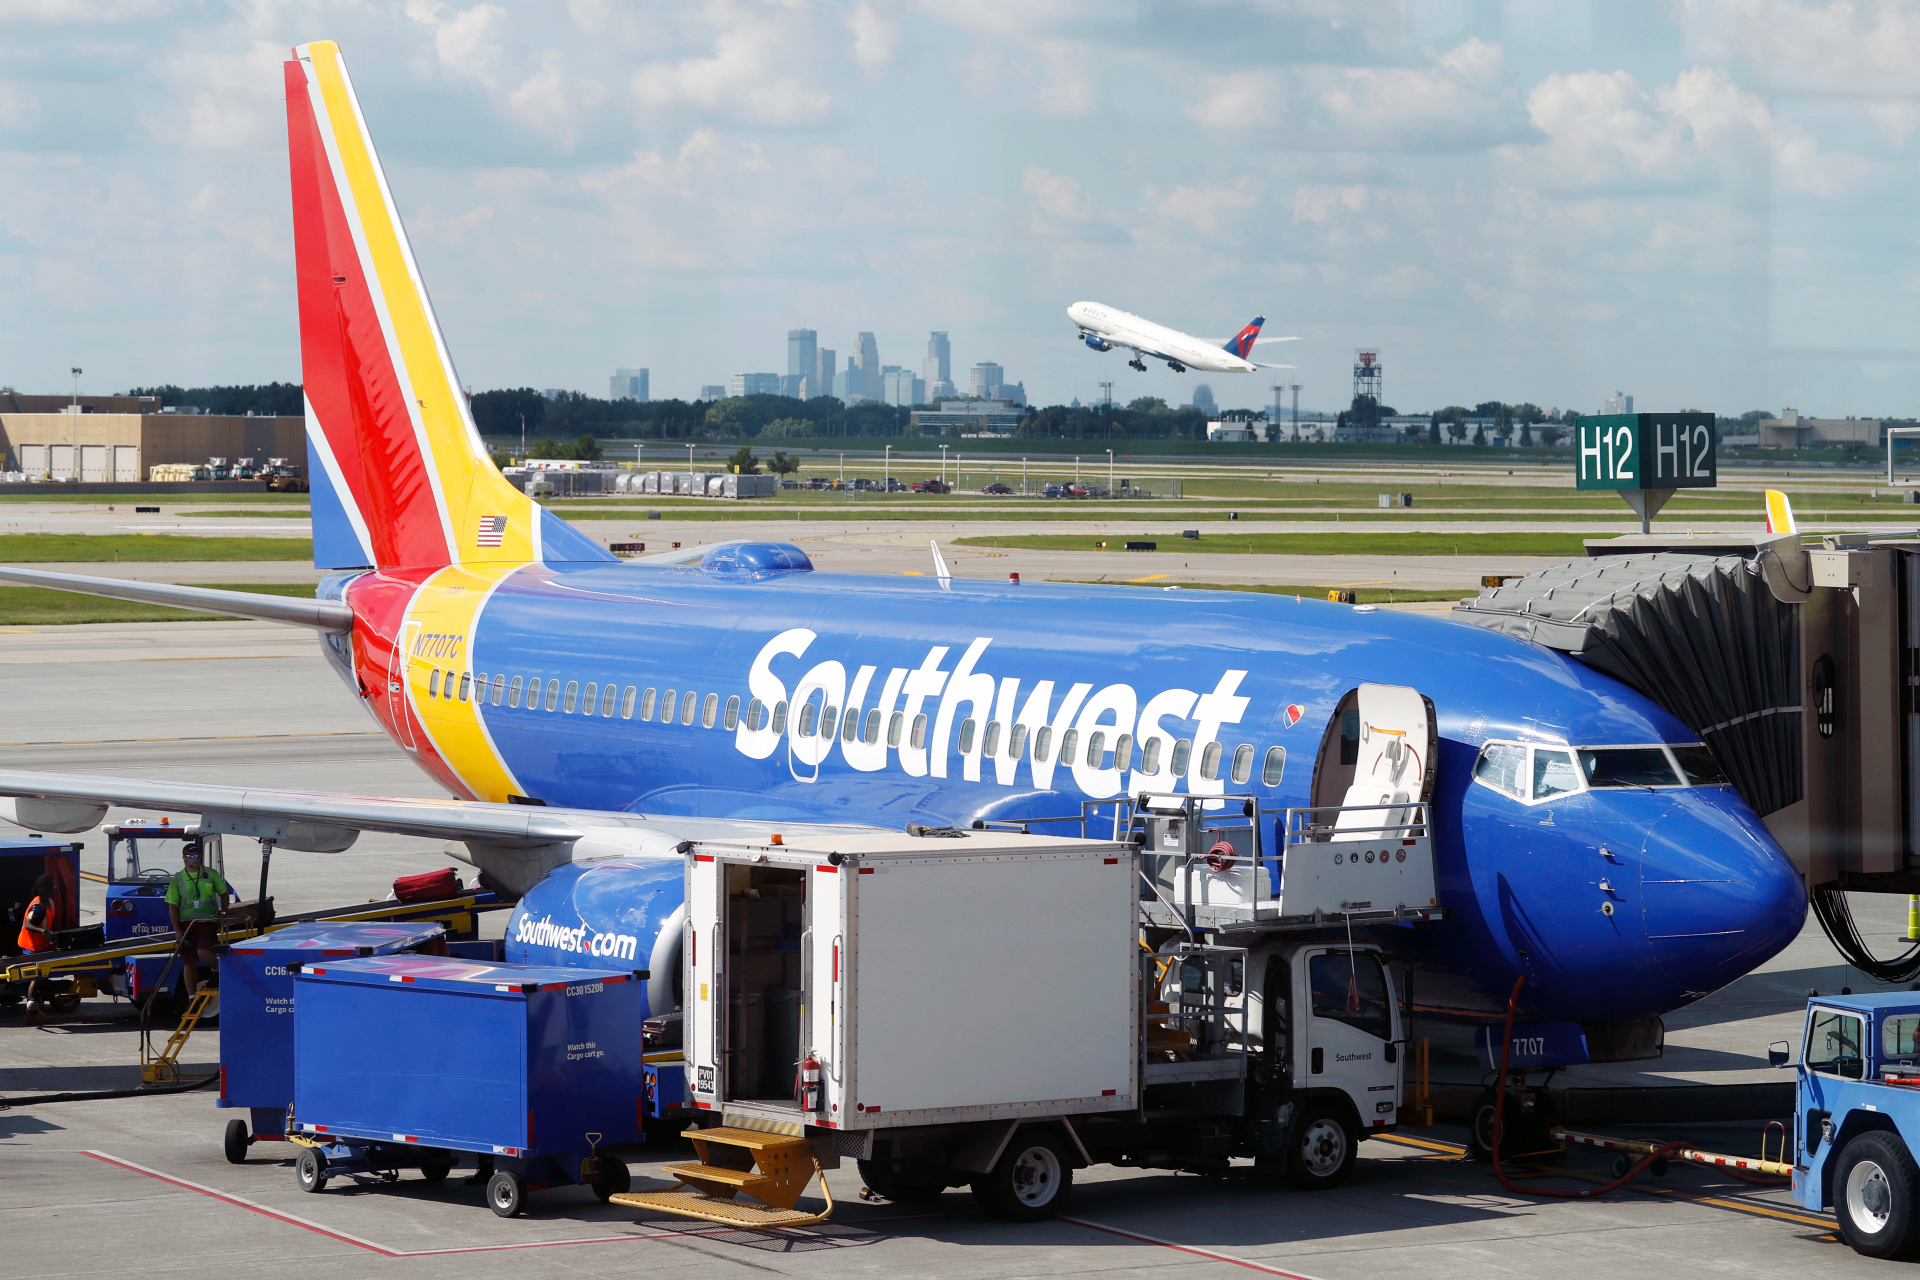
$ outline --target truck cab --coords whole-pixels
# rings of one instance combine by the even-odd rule
[[[1794,1197],[1804,1208],[1835,1211],[1843,1238],[1860,1254],[1897,1258],[1920,1248],[1920,1179],[1912,1152],[1920,1131],[1920,992],[1811,997],[1801,1039],[1794,1128],[1792,1189]],[[1776,1065],[1785,1065],[1786,1051],[1778,1046],[1771,1055]]]

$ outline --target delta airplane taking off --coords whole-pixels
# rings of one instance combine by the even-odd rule
[[[1128,365],[1144,373],[1146,357],[1164,361],[1176,372],[1194,370],[1222,373],[1251,373],[1263,368],[1291,368],[1295,366],[1252,362],[1249,357],[1254,346],[1271,343],[1297,341],[1297,337],[1259,337],[1265,318],[1258,315],[1231,339],[1198,338],[1099,303],[1082,301],[1072,304],[1066,312],[1079,328],[1079,338],[1095,351],[1106,352],[1120,346],[1134,353]]]
[[[7,580],[311,627],[347,691],[454,800],[411,800],[18,771],[0,772],[8,815],[37,830],[86,831],[113,805],[200,815],[204,829],[272,838],[288,849],[340,850],[365,829],[445,840],[521,900],[508,927],[508,960],[585,965],[650,956],[653,1008],[673,1005],[684,909],[681,840],[809,822],[887,827],[1053,818],[1146,792],[1257,799],[1263,813],[1343,804],[1377,778],[1396,802],[1429,804],[1443,921],[1372,929],[1374,939],[1418,971],[1413,998],[1428,1015],[1491,1021],[1523,973],[1522,1022],[1580,1019],[1601,1036],[1696,1000],[1774,956],[1803,926],[1807,898],[1796,871],[1690,730],[1652,701],[1561,653],[1444,619],[1261,594],[823,573],[785,542],[729,542],[652,562],[623,563],[513,488],[492,464],[474,423],[336,45],[302,45],[284,66],[315,561],[330,572],[311,601],[7,568]]]

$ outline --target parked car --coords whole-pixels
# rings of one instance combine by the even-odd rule
[[[797,490],[803,487],[800,482],[789,479],[785,479],[780,482],[780,488],[783,490]]]
[[[942,480],[936,479],[930,479],[916,482],[912,486],[912,490],[916,492],[943,494],[951,492],[951,486]]]
[[[1044,491],[1044,497],[1051,499],[1066,496],[1066,487],[1055,484],[1049,484]]]
[[[982,487],[982,492],[986,494],[1005,495],[1014,492],[1011,487],[1003,483],[995,482]]]
[[[1077,483],[1067,486],[1063,495],[1070,498],[1088,498],[1093,496],[1092,491],[1086,487]]]
[[[889,477],[886,482],[886,491],[891,492],[903,492],[908,491],[909,487],[905,482]]]

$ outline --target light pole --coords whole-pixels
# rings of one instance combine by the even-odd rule
[[[944,444],[940,446],[942,454],[940,479],[944,485],[945,482],[945,473],[946,457],[949,446]]]
[[[1109,500],[1115,496],[1114,472],[1115,459],[1113,449],[1106,449],[1109,456],[1109,492],[1108,494]]]
[[[883,494],[890,493],[890,455],[891,445],[883,447]]]
[[[1079,455],[1075,455],[1075,485],[1078,486],[1081,478],[1080,473],[1080,459]]]
[[[691,472],[693,467],[693,458],[695,446],[691,443],[687,446],[689,458],[688,465],[689,472]]]
[[[839,453],[839,482],[844,486],[844,452]]]
[[[73,419],[72,426],[72,477],[77,483],[82,474],[77,436],[80,410],[78,404],[78,382],[83,370],[78,367],[72,367],[71,372],[74,382],[73,402],[71,411]]]
[[[1023,497],[1029,493],[1028,482],[1027,464],[1028,460],[1024,455],[1022,458],[1022,483],[1021,490]]]

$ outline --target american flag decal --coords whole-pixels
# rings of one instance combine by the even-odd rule
[[[490,516],[481,518],[478,526],[477,545],[481,547],[501,547],[508,519],[503,516]]]

